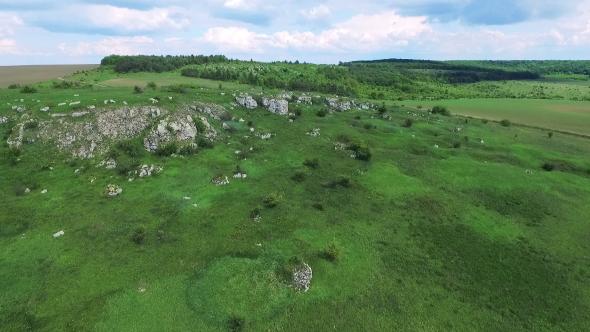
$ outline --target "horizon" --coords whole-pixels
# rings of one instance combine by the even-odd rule
[[[0,11],[0,66],[99,63],[102,58],[111,54],[126,55],[152,54],[156,55],[223,54],[229,58],[267,62],[278,59],[322,64],[391,58],[443,60],[585,60],[590,52],[590,0],[570,0],[567,4],[544,0],[434,0],[368,1],[361,4],[351,1],[288,1],[277,4],[268,0],[207,0],[197,4],[184,0],[173,0],[164,5],[153,0],[123,1],[69,0],[55,4],[47,4],[38,0],[0,0],[4,9]]]

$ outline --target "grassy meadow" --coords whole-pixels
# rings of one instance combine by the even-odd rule
[[[0,89],[0,115],[9,121],[0,125],[3,142],[0,151],[0,197],[0,324],[2,331],[516,331],[590,331],[590,203],[590,146],[588,138],[531,127],[535,126],[588,134],[589,115],[584,102],[540,100],[488,100],[388,101],[385,119],[374,108],[316,115],[327,107],[317,98],[312,105],[290,103],[290,111],[300,113],[293,121],[260,108],[251,110],[233,105],[233,93],[269,94],[280,92],[242,84],[198,79],[181,77],[176,73],[152,74],[121,74],[96,70],[71,76],[85,79],[80,86],[56,90],[51,80],[34,85],[39,92],[30,94]],[[94,104],[99,110],[120,108],[123,101],[135,106],[152,105],[147,99],[159,97],[158,106],[172,112],[196,101],[217,103],[233,114],[233,121],[208,120],[220,133],[212,148],[199,148],[195,156],[159,156],[145,151],[132,156],[139,165],[159,165],[164,171],[153,176],[129,181],[130,175],[96,166],[105,156],[81,160],[56,149],[54,143],[37,140],[24,144],[17,154],[4,143],[24,116],[37,121],[60,121],[50,114],[70,114]],[[292,267],[303,261],[313,269],[313,277],[307,293],[289,288]],[[495,120],[508,119],[526,126],[428,113],[435,104],[445,105],[452,113]],[[356,142],[370,149],[370,160],[352,159],[350,151],[335,148]],[[120,196],[108,197],[103,193],[110,183],[124,188]],[[169,92],[162,86],[185,83],[186,94]],[[210,181],[218,174],[230,177],[230,185],[216,186]],[[40,128],[26,126],[24,139],[34,138]],[[271,132],[273,137],[263,140],[250,132],[250,124],[256,133]],[[237,168],[249,175],[242,179],[231,178]],[[23,114],[11,109],[15,105],[27,106]],[[134,84],[146,89],[144,93],[133,94]],[[229,133],[221,129],[224,122],[235,128]],[[306,134],[319,127],[319,137]],[[116,158],[132,158],[120,150]],[[64,121],[82,121],[86,119],[63,117]],[[51,235],[62,229],[65,235],[55,238]],[[154,89],[145,87],[151,80],[158,86]]]
[[[3,89],[12,84],[18,84],[22,85],[35,83],[69,75],[79,71],[86,71],[98,67],[98,65],[92,65],[36,65],[14,66],[0,66],[0,88]]]

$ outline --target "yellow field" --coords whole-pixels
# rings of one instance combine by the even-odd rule
[[[25,66],[0,66],[0,88],[5,88],[12,84],[30,84],[57,78],[75,73],[77,71],[82,71],[98,67],[98,65],[29,65]]]

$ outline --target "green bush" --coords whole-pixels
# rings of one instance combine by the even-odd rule
[[[61,80],[59,81],[54,81],[52,85],[53,88],[60,89],[68,89],[74,87],[74,85],[77,85],[72,81]],[[76,84],[79,85],[79,84],[80,83]]]
[[[325,117],[328,113],[326,109],[321,109],[317,111],[316,114],[319,117]]]
[[[161,145],[154,151],[156,155],[165,157],[170,156],[173,154],[177,153],[178,149],[177,143],[175,142],[169,142],[169,143]]]
[[[138,138],[133,138],[117,142],[115,145],[115,149],[119,150],[128,156],[134,158],[140,157],[144,155],[145,151],[142,141]],[[116,158],[119,154],[115,154],[112,158]]]
[[[555,164],[550,162],[547,162],[542,165],[542,169],[549,172],[554,170],[556,166]]]
[[[490,121],[487,119],[482,119],[482,123],[485,124],[486,124]]]
[[[145,242],[146,232],[145,227],[141,226],[137,226],[139,227],[136,227],[132,235],[132,241],[139,245],[143,244]]]
[[[263,203],[264,203],[266,207],[272,208],[277,206],[280,201],[280,198],[278,194],[274,193],[268,195],[263,198]]]
[[[554,133],[552,132],[548,132],[548,137],[551,138],[552,138]]]
[[[206,137],[200,137],[200,136],[195,139],[196,143],[199,148],[210,149],[214,148],[214,144],[211,140],[204,138]]]
[[[10,84],[8,87],[8,89],[20,89],[21,85],[20,87],[20,84]]]
[[[297,182],[303,182],[306,178],[306,173],[302,171],[296,171],[291,177],[291,179]]]
[[[437,114],[445,116],[450,116],[451,114],[447,107],[442,105],[436,105],[438,106],[434,106],[432,110],[432,114]]]
[[[319,211],[323,211],[324,209],[324,208],[323,204],[319,203],[314,203],[313,202],[312,207],[315,209]]]
[[[246,322],[245,318],[239,316],[233,315],[232,315],[228,318],[227,323],[227,327],[228,331],[233,332],[240,332],[245,331],[246,327]]]
[[[188,91],[184,86],[180,85],[171,85],[167,87],[166,86],[165,91],[170,92],[184,94],[186,94]]]
[[[341,259],[342,251],[342,246],[338,243],[336,241],[332,241],[323,251],[322,254],[323,258],[331,262],[336,262],[340,260]]]
[[[223,121],[232,121],[233,117],[232,113],[228,112],[229,111],[225,111],[220,115],[220,119]]]
[[[404,123],[403,122],[402,126],[408,128],[412,127],[413,123],[414,123],[413,119],[406,119]]]
[[[24,85],[20,90],[21,93],[35,93],[39,91],[34,87],[29,85]]]
[[[370,148],[367,143],[361,140],[355,140],[347,146],[347,149],[355,152],[356,159],[368,161],[371,158],[372,154]]]
[[[193,120],[195,126],[197,130],[197,134],[201,134],[205,133],[206,129],[206,125],[204,123],[200,118],[195,116]]]
[[[312,159],[306,159],[303,163],[303,165],[309,168],[310,168],[314,169],[319,167],[320,165],[319,160],[318,158],[314,158]]]
[[[116,159],[116,170],[119,174],[124,176],[135,170],[139,167],[139,162],[136,160],[125,155],[123,155]]]
[[[136,94],[140,94],[144,93],[143,87],[142,89],[140,86],[136,85],[135,87],[134,85],[134,89],[133,93]]]
[[[156,83],[153,81],[151,81],[147,83],[147,87],[152,89],[156,89],[157,87]]]
[[[183,156],[192,156],[198,153],[198,149],[197,147],[190,144],[189,145],[185,145],[178,150],[178,153]]]
[[[378,108],[377,110],[380,115],[384,115],[387,111],[387,106],[386,108],[385,103],[382,103]]]
[[[500,121],[500,124],[505,127],[509,127],[513,124],[512,123],[511,121],[507,119],[504,119]]]
[[[369,123],[364,123],[363,125],[363,129],[364,128],[367,130],[373,129],[373,125]]]
[[[453,144],[453,148],[457,148],[456,149],[461,147],[461,143],[460,142],[456,142]]]
[[[39,124],[38,123],[37,121],[29,121],[25,123],[24,126],[25,129],[33,129],[37,128]]]

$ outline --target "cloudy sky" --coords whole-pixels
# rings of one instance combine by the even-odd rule
[[[62,0],[53,2],[45,0],[0,0],[0,65],[41,64],[97,63],[107,54],[224,54],[231,58],[263,60],[295,60],[319,63],[334,63],[359,59],[400,58],[437,59],[590,59],[590,0],[328,0],[322,1],[300,0],[171,0],[167,1],[143,0]]]

